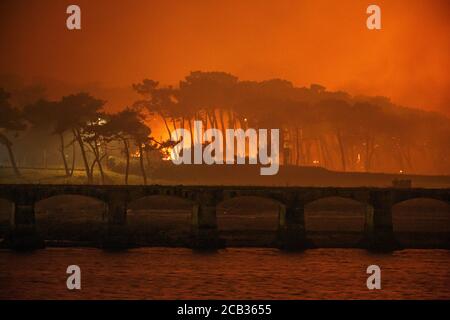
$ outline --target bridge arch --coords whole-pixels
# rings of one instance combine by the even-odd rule
[[[127,204],[126,220],[131,242],[137,245],[188,245],[191,233],[192,214],[193,210],[194,202],[179,195],[162,194],[145,195],[134,199]]]
[[[285,206],[280,201],[271,197],[266,197],[259,195],[234,195],[219,202],[216,207],[217,226],[220,238],[225,239],[227,245],[237,245],[271,246],[276,243],[280,220],[280,210]]]
[[[108,197],[107,193],[102,190],[97,190],[96,188],[89,186],[79,185],[81,186],[64,186],[52,188],[46,188],[40,189],[36,192],[34,196],[34,200],[35,204],[55,197],[66,196],[73,196],[86,197],[107,203],[108,201]]]
[[[34,203],[34,211],[36,227],[39,234],[46,240],[57,240],[80,241],[95,242],[99,240],[98,237],[102,232],[107,221],[108,208],[107,203],[94,197],[77,194],[62,193],[49,196],[44,198]]]
[[[315,245],[320,246],[354,246],[359,244],[364,240],[368,216],[368,212],[370,212],[371,206],[364,202],[356,200],[353,198],[338,196],[325,196],[327,197],[318,198],[305,204],[304,208],[305,224],[305,230],[307,239]]]
[[[394,234],[401,245],[406,247],[410,246],[417,247],[438,247],[448,245],[450,238],[450,204],[440,198],[428,197],[417,197],[397,202],[392,206],[392,218]]]
[[[450,196],[448,190],[444,190],[422,189],[411,190],[405,189],[407,190],[396,190],[394,198],[393,205],[404,203],[404,202],[417,199],[427,199],[442,202],[450,203]]]

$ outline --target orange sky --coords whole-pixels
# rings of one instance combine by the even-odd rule
[[[101,82],[108,86],[127,86],[146,77],[158,80],[165,84],[175,84],[191,70],[216,71],[227,71],[243,79],[261,80],[276,77],[288,79],[300,86],[319,83],[333,90],[342,89],[354,94],[386,95],[399,104],[450,113],[450,69],[449,62],[450,0],[409,0],[373,1],[351,0],[334,1],[316,0],[225,0],[168,0],[148,1],[76,0],[72,1],[36,0],[2,0],[0,4],[0,73],[14,73],[26,77],[48,77],[71,83]],[[382,12],[382,31],[370,31],[365,27],[366,7],[373,3],[380,5]],[[65,28],[66,8],[70,4],[78,4],[82,11],[82,31],[70,31]]]

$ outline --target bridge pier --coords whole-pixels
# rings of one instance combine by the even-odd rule
[[[193,206],[191,226],[192,247],[201,250],[212,250],[224,247],[224,243],[219,237],[217,225],[216,208],[216,202],[212,193],[205,192],[198,203]]]
[[[308,244],[306,238],[305,224],[304,213],[304,204],[292,204],[286,206],[284,205],[280,206],[279,221],[278,240],[280,248],[288,250],[299,250],[307,248]]]
[[[392,251],[398,248],[398,242],[396,241],[393,229],[392,214],[392,208],[390,204],[381,203],[374,206],[368,205],[366,210],[365,225],[365,233],[364,240],[366,248],[373,251]]]
[[[125,249],[129,247],[128,232],[126,223],[127,207],[127,202],[119,197],[112,197],[108,204],[107,219],[107,223],[105,227],[105,230],[101,245],[102,248],[107,249]]]
[[[217,226],[216,215],[216,206],[201,205],[196,204],[193,208],[192,217],[191,233],[192,237],[192,247],[198,249],[204,250],[215,249],[224,247],[224,243],[219,239],[219,235]]]
[[[34,203],[28,203],[16,202],[14,204],[11,225],[11,229],[7,241],[8,246],[16,250],[32,250],[45,247],[44,241],[38,234],[36,229]]]

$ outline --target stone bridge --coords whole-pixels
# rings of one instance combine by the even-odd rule
[[[159,185],[141,186],[137,185],[129,186],[60,185],[0,185],[0,197],[14,203],[14,210],[12,216],[10,242],[12,247],[32,247],[37,245],[38,240],[35,229],[35,218],[34,209],[37,202],[54,196],[65,195],[77,195],[86,196],[103,201],[107,206],[107,225],[103,241],[105,247],[121,247],[123,230],[126,226],[127,205],[131,202],[147,196],[158,195],[174,196],[189,200],[193,203],[191,224],[192,234],[192,246],[201,248],[218,247],[222,244],[218,236],[216,218],[216,208],[220,202],[236,197],[253,196],[274,200],[279,203],[278,240],[280,247],[288,249],[306,248],[304,206],[313,201],[329,197],[338,197],[350,199],[366,204],[365,247],[376,250],[390,250],[396,247],[392,221],[392,207],[397,203],[416,198],[428,198],[450,203],[450,189],[392,188],[383,188],[293,187],[207,186],[167,186]]]

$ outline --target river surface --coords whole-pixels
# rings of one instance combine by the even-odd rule
[[[387,254],[374,254],[360,249],[313,249],[298,253],[286,253],[275,249],[231,248],[212,253],[199,253],[180,248],[142,248],[129,250],[125,252],[110,252],[89,248],[49,248],[29,253],[19,253],[7,250],[0,250],[0,299],[450,299],[450,250],[405,250]],[[69,265],[78,265],[81,269],[81,290],[69,291],[66,287],[66,270]],[[368,290],[366,284],[367,277],[366,268],[373,263],[381,268],[381,290]]]

